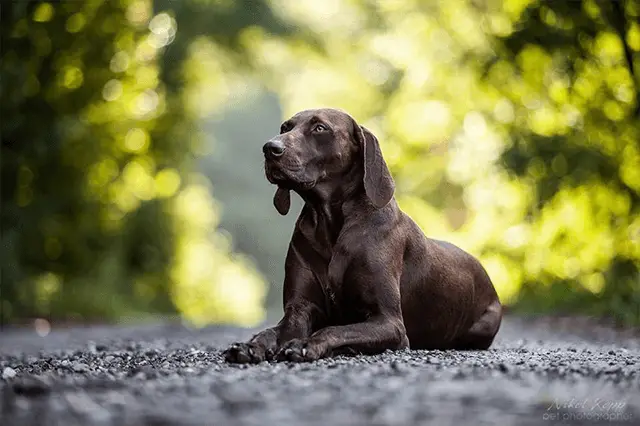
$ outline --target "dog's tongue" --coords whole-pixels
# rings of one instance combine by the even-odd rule
[[[283,216],[287,214],[290,208],[290,190],[279,186],[274,196],[273,203],[277,211]]]

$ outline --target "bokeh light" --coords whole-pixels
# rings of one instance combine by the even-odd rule
[[[263,93],[276,96],[282,119],[302,109],[327,105],[345,110],[376,134],[395,179],[397,201],[428,235],[454,242],[481,259],[505,303],[533,311],[573,310],[614,317],[623,322],[640,322],[640,5],[639,1],[461,0],[307,1],[255,0],[238,7],[231,1],[186,0],[178,7],[170,0],[92,0],[84,2],[12,2],[9,24],[2,27],[2,145],[4,281],[1,305],[3,318],[117,318],[134,313],[177,312],[195,325],[227,321],[251,326],[264,318],[267,287],[282,289],[268,270],[267,241],[289,238],[261,225],[252,241],[243,240],[239,229],[270,207],[253,205],[258,191],[267,191],[261,166],[247,154],[225,175],[210,181],[198,172],[198,157],[215,157],[248,146],[258,157],[260,141],[240,141],[210,129],[232,109],[257,111]],[[278,122],[265,114],[239,126],[276,132]],[[237,226],[227,235],[222,222],[226,214]],[[230,193],[232,202],[222,205],[215,198]],[[265,185],[249,186],[244,179]]]

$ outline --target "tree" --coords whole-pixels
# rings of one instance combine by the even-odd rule
[[[600,314],[612,314],[624,322],[640,322],[640,136],[640,24],[640,1],[531,2],[514,23],[513,31],[496,38],[496,56],[487,64],[487,83],[498,89],[515,107],[515,119],[503,127],[510,140],[502,156],[505,165],[515,178],[525,182],[532,195],[523,223],[528,227],[528,241],[518,254],[511,252],[524,266],[523,290],[520,298],[534,309],[573,305]],[[550,289],[541,298],[540,285]]]
[[[639,1],[468,0],[451,2],[336,0],[328,7],[314,0],[297,0],[282,8],[281,0],[234,2],[156,0],[153,14],[150,1],[92,1],[81,3],[14,2],[2,8],[2,144],[3,304],[5,313],[27,315],[78,310],[116,316],[127,310],[179,310],[195,321],[255,321],[262,294],[260,280],[251,262],[233,253],[230,240],[222,232],[207,233],[218,227],[219,212],[202,177],[193,173],[193,161],[202,150],[200,121],[224,109],[225,102],[253,84],[278,95],[284,117],[311,106],[343,107],[377,135],[397,184],[396,199],[430,236],[448,239],[480,257],[505,303],[531,310],[576,310],[612,316],[623,322],[640,322],[640,222],[637,203],[640,192],[639,55],[640,48]],[[213,172],[221,194],[235,193],[236,181]],[[245,209],[254,195],[238,193],[230,209]],[[253,257],[263,256],[243,235],[242,246]],[[105,309],[106,294],[116,302]]]
[[[285,116],[309,106],[326,105],[344,108],[377,134],[395,178],[399,203],[429,235],[450,239],[480,257],[493,279],[504,302],[532,310],[576,310],[612,316],[624,322],[640,322],[640,221],[638,211],[640,173],[638,101],[639,1],[629,0],[611,2],[585,1],[486,0],[414,2],[337,1],[331,9],[308,0],[282,12],[291,23],[311,29],[323,38],[322,50],[307,45],[287,43],[254,28],[244,39],[263,81],[281,96]]]
[[[49,3],[41,1],[12,2],[1,6],[2,78],[0,82],[2,125],[2,319],[36,316],[95,318],[117,318],[133,312],[172,312],[176,310],[194,322],[231,321],[248,324],[260,320],[263,283],[250,261],[232,253],[225,237],[215,231],[219,214],[204,180],[191,173],[191,164],[198,147],[198,136],[180,93],[191,83],[184,71],[191,34],[176,37],[176,19],[170,10],[153,13],[153,4],[147,0]],[[249,20],[242,19],[211,38],[231,41]],[[179,13],[196,15],[201,2],[184,2]],[[166,55],[178,61],[162,59],[173,40],[177,46]]]

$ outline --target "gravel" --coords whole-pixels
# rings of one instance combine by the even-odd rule
[[[3,379],[8,380],[6,379],[11,379],[16,376],[16,371],[9,367],[7,367],[3,370],[2,377]]]
[[[640,424],[640,338],[634,330],[621,331],[581,318],[524,318],[508,316],[492,348],[487,351],[390,351],[374,356],[339,357],[305,364],[265,363],[250,366],[225,364],[221,352],[231,342],[248,338],[255,331],[218,326],[195,330],[174,323],[123,327],[80,327],[54,331],[41,338],[32,330],[16,329],[0,332],[0,424],[4,426],[23,425],[112,425],[124,426],[165,425],[408,425],[420,424],[455,425],[463,424],[488,425],[586,424],[591,425]]]

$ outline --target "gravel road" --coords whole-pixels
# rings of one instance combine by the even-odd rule
[[[42,338],[30,330],[9,330],[0,333],[0,425],[115,425],[119,426],[170,425],[409,425],[420,424],[455,425],[535,425],[539,424],[640,425],[640,337],[637,332],[615,330],[582,318],[526,318],[508,316],[492,348],[487,351],[401,351],[372,356],[341,357],[307,364],[265,363],[253,366],[227,365],[220,352],[231,342],[249,337],[255,331],[216,326],[194,331],[176,323],[126,327],[91,327],[56,330]]]

